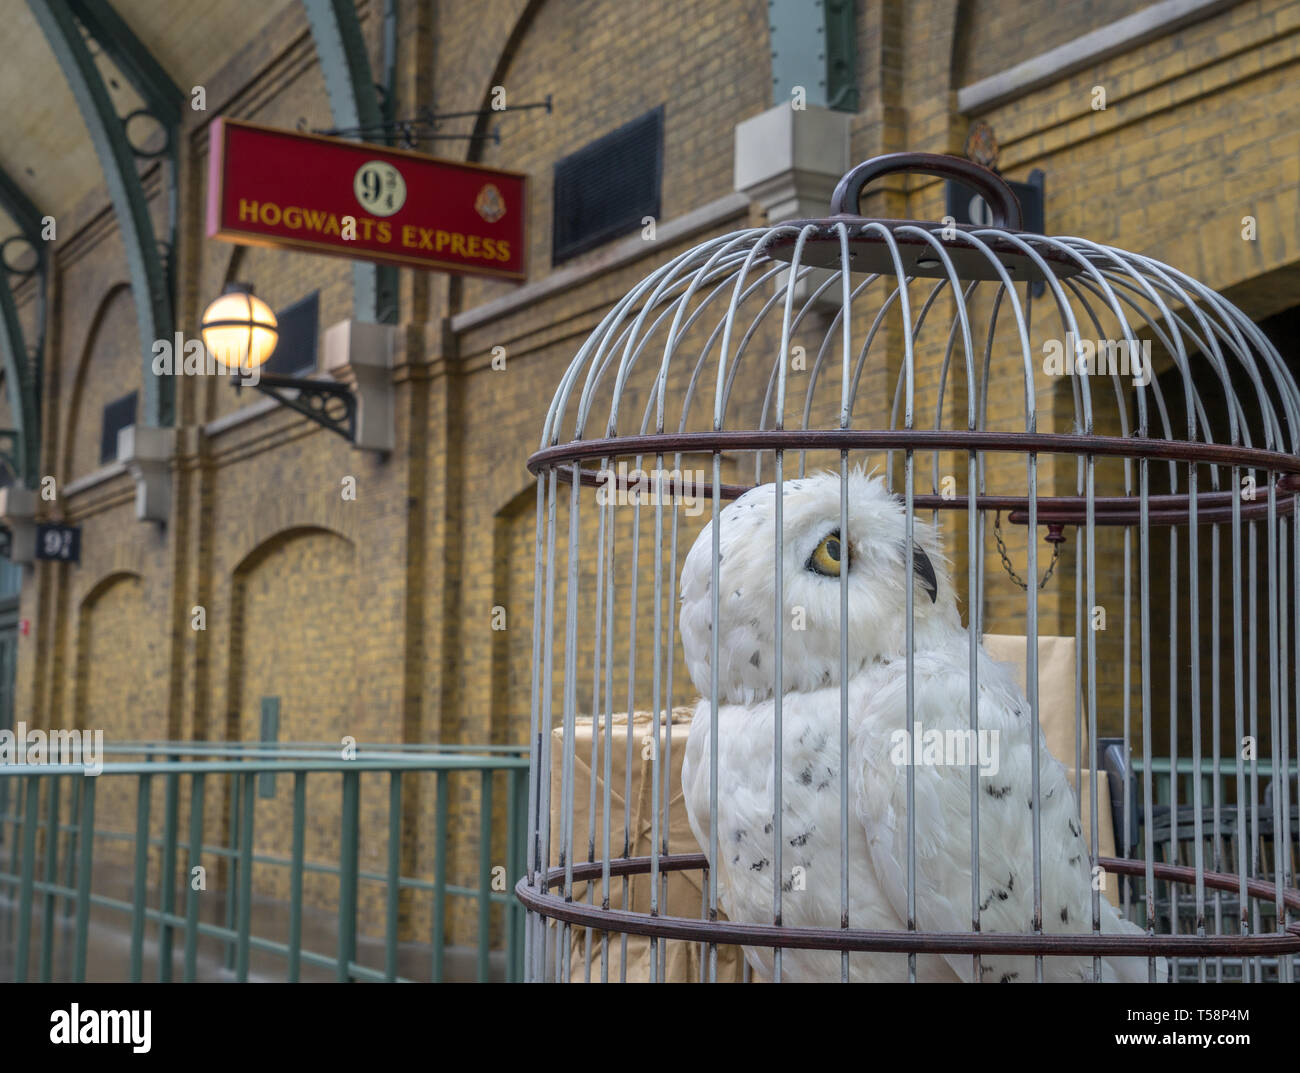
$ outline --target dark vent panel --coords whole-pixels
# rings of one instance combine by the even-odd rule
[[[136,421],[137,403],[137,392],[133,392],[105,405],[103,411],[100,457],[101,464],[109,463],[117,460],[117,450],[118,434],[121,429],[134,425]]]
[[[555,165],[552,261],[554,265],[613,238],[641,228],[644,217],[658,218],[660,212],[663,136],[663,106],[606,135],[560,161]]]

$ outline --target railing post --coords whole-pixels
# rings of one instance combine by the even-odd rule
[[[4,820],[8,817],[9,811],[9,800],[10,796],[9,785],[9,778],[0,778],[0,846],[5,845],[5,831]]]
[[[200,771],[191,776],[191,812],[189,830],[189,866],[187,870],[186,921],[184,959],[184,982],[193,982],[196,975],[199,905],[199,891],[194,887],[195,870],[201,867],[201,856],[204,821],[205,777]]]
[[[491,823],[493,804],[492,768],[485,768],[480,771],[480,789],[479,860],[477,980],[482,983],[489,982],[490,970],[491,852]]]
[[[225,893],[225,923],[227,929],[234,932],[236,923],[236,892],[238,888],[238,858],[232,854],[225,857],[228,881]],[[230,811],[229,834],[230,842],[226,849],[236,851],[241,826],[240,795],[238,791],[239,776],[233,773],[229,776],[229,791]],[[225,966],[227,970],[233,970],[235,965],[235,943],[228,939],[225,944]]]
[[[242,983],[248,981],[251,919],[254,800],[255,781],[253,773],[240,774],[242,797],[242,808],[240,840],[236,980]]]
[[[294,983],[299,982],[302,926],[302,900],[306,790],[307,773],[303,771],[294,772],[292,845],[291,854],[289,940],[287,982]]]
[[[35,859],[36,832],[39,821],[38,815],[40,779],[29,775],[26,780],[26,790],[23,816],[22,861],[20,876],[20,889],[17,949],[15,968],[15,982],[26,982],[28,967]]]
[[[161,910],[164,918],[160,921],[159,944],[159,983],[169,983],[172,979],[173,925],[167,918],[172,915],[175,907],[175,867],[177,847],[179,776],[170,770],[166,775],[165,792],[164,840],[160,883],[161,887]],[[176,756],[169,754],[169,760],[174,761]]]
[[[526,789],[526,782],[521,788],[519,775],[528,773],[512,768],[506,770],[507,786],[507,850],[506,855],[508,903],[505,910],[506,930],[506,982],[516,983],[522,981],[522,964],[521,907],[514,895],[515,886],[521,874],[524,854],[524,838],[521,808]]]
[[[10,863],[9,872],[14,875],[18,874],[19,867],[21,843],[20,830],[20,809],[24,795],[22,788],[27,785],[24,779],[19,789],[15,792],[13,805],[14,811],[11,821],[11,830]],[[7,784],[9,780],[8,776],[0,781]],[[13,917],[10,915],[10,924],[13,925]]]
[[[436,785],[435,846],[435,873],[434,882],[432,952],[432,982],[442,982],[444,978],[447,844],[449,799],[449,771],[437,770],[435,774]]]
[[[134,875],[132,897],[132,916],[130,958],[130,982],[137,983],[142,980],[142,962],[148,868],[149,834],[152,774],[140,774],[138,780],[137,815]]]
[[[397,948],[400,890],[400,874],[402,775],[400,769],[393,769],[390,774],[389,831],[387,862],[386,891],[387,900],[386,911],[385,974],[388,982],[395,981],[397,974]]]
[[[80,811],[77,880],[74,969],[73,976],[74,982],[81,983],[85,981],[87,957],[88,931],[91,896],[90,892],[93,864],[94,836],[95,794],[98,776],[91,776],[84,782]]]
[[[356,948],[359,848],[359,772],[349,771],[342,774],[342,821],[340,845],[339,908],[338,941],[336,980],[342,983],[349,982],[351,977],[350,965],[355,960]]]
[[[44,871],[45,889],[42,895],[42,936],[39,975],[40,982],[47,983],[51,980],[54,932],[55,898],[53,890],[58,874],[59,801],[61,789],[60,776],[50,776],[47,798],[47,820],[44,853]]]
[[[0,777],[0,783],[7,787],[12,779],[15,784],[12,804],[13,814],[5,813],[9,817],[10,831],[10,845],[8,873],[13,876],[19,876],[19,868],[21,839],[19,826],[24,784],[19,782],[17,777]],[[12,945],[15,939],[17,915],[13,911],[3,914],[6,939]],[[4,821],[0,821],[2,827]]]
[[[65,842],[64,886],[70,890],[73,888],[82,803],[83,785],[90,776],[83,776],[72,780],[72,788],[69,823],[72,828]],[[65,919],[73,916],[75,903],[74,898],[70,894],[64,898],[63,915]]]

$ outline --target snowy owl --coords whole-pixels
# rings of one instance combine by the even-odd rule
[[[752,489],[720,512],[718,642],[718,885],[720,906],[731,920],[771,924],[775,881],[782,882],[782,924],[789,926],[840,926],[840,570],[848,573],[849,921],[854,929],[907,929],[907,762],[914,761],[916,925],[923,931],[964,932],[972,928],[969,758],[946,764],[899,741],[906,722],[905,584],[914,583],[914,722],[924,731],[969,731],[969,636],[961,624],[935,527],[914,518],[913,545],[906,546],[904,505],[875,477],[856,470],[849,476],[847,541],[841,537],[840,476],[830,472],[783,483],[784,574],[782,827],[779,860],[773,853],[775,489],[771,483]],[[1030,932],[1033,925],[1032,779],[1034,725],[1029,705],[1008,668],[978,650],[979,741],[995,743],[992,755],[979,757],[979,910],[983,932]],[[1091,864],[1065,768],[1049,753],[1039,732],[1042,928],[1049,933],[1087,933],[1092,923]],[[709,853],[712,523],[699,534],[683,565],[680,622],[686,665],[703,698],[695,709],[681,774],[691,830]],[[781,957],[783,980],[839,980],[839,952],[786,949]],[[857,952],[850,957],[851,980],[905,981],[907,955]],[[972,956],[917,955],[917,977],[924,981],[973,981]],[[1034,957],[983,955],[980,970],[984,982],[1034,981]],[[1092,980],[1093,958],[1044,957],[1044,980]],[[1102,979],[1146,982],[1149,961],[1142,957],[1106,960]],[[1101,897],[1102,933],[1144,934]],[[774,970],[771,949],[746,948],[751,966],[770,979]]]

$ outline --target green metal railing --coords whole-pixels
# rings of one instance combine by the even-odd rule
[[[1190,757],[1180,756],[1175,764],[1167,757],[1153,757],[1149,767],[1153,798],[1152,845],[1155,860],[1194,868],[1198,846],[1206,869],[1233,872],[1241,869],[1250,876],[1272,882],[1279,861],[1287,887],[1295,881],[1291,869],[1300,852],[1294,801],[1290,803],[1290,823],[1275,833],[1273,805],[1265,803],[1265,790],[1272,781],[1274,793],[1282,793],[1273,776],[1281,768],[1265,757],[1243,762],[1245,798],[1237,801],[1237,757],[1221,756],[1216,767],[1213,757],[1203,757],[1198,764]],[[1204,911],[1211,933],[1236,934],[1241,930],[1238,921],[1243,908],[1235,891],[1207,891],[1202,906],[1191,884],[1177,888],[1157,880],[1153,901],[1157,933],[1195,934]],[[1249,959],[1216,958],[1207,965],[1194,959],[1174,959],[1176,979],[1188,983],[1203,978],[1214,981],[1277,980],[1281,969],[1275,958],[1257,957]],[[1257,934],[1277,929],[1277,906],[1268,897],[1249,900],[1250,930]],[[1131,806],[1141,816],[1144,765],[1140,756],[1132,756]],[[1130,881],[1136,921],[1145,925],[1146,915],[1142,881]],[[1135,817],[1136,856],[1145,853],[1145,830]],[[1284,770],[1293,785],[1298,769],[1293,759]],[[1215,778],[1220,786],[1217,820],[1213,808]],[[1200,832],[1196,827],[1198,781],[1200,793]],[[1292,976],[1300,969],[1300,960],[1293,959]]]
[[[336,981],[446,979],[449,911],[459,901],[473,904],[475,979],[491,978],[493,952],[504,957],[504,978],[522,979],[523,913],[512,892],[523,869],[528,760],[520,747],[359,745],[343,760],[338,744],[166,742],[104,746],[103,772],[89,777],[79,764],[0,765],[0,965],[11,959],[13,980],[29,980],[36,942],[36,979],[53,980],[57,936],[71,980],[85,980],[92,927],[117,916],[130,930],[124,978],[136,982],[144,976],[146,929],[155,932],[158,980],[171,981],[176,939],[183,943],[182,980],[196,980],[200,939],[216,940],[223,949],[224,967],[240,982],[248,979],[254,950],[283,959],[285,980],[299,981],[304,964],[331,970]],[[336,927],[331,951],[304,949],[304,875],[337,876]],[[276,795],[272,778],[292,776],[289,855],[254,851],[258,800]],[[331,775],[339,778],[339,794],[327,815],[336,832],[337,860],[306,860],[307,790]],[[285,942],[257,933],[266,923],[255,910],[254,865],[286,870],[288,924]],[[410,918],[415,898],[429,898],[429,973],[399,976],[399,951],[417,949],[401,913],[405,891]],[[186,880],[207,860],[224,870],[224,923],[201,920],[201,892],[186,881],[178,904],[178,863],[184,859]],[[135,830],[117,831],[96,827],[96,800],[120,782],[135,783]],[[115,863],[129,875],[130,900],[113,897],[94,887],[96,848],[117,843],[130,847]],[[477,884],[450,883],[451,781],[458,780],[458,834],[474,861]],[[362,826],[362,795],[377,783],[386,784],[387,830],[382,835]],[[361,884],[376,884],[383,892],[383,936],[358,924]],[[388,843],[384,871],[362,869],[362,841],[373,834]],[[432,778],[432,818],[410,806],[411,783]],[[383,968],[358,961],[359,936],[382,940]],[[162,784],[162,834],[151,834],[152,791]],[[422,845],[429,866],[422,875],[402,875],[403,860],[417,857]],[[207,811],[211,788],[225,794],[228,811],[220,815]],[[504,852],[494,870],[493,836],[504,824]],[[224,827],[222,841],[205,840],[205,825]],[[150,849],[157,854],[157,882],[150,888]],[[493,906],[498,906],[499,940],[493,945]]]
[[[1152,757],[1151,769],[1153,780],[1153,800],[1156,805],[1169,804],[1171,799],[1172,767],[1169,757]],[[1179,757],[1177,764],[1178,800],[1182,805],[1194,801],[1194,783],[1197,769],[1191,757]],[[1248,785],[1253,777],[1261,786],[1273,777],[1274,766],[1270,759],[1263,758],[1244,761],[1244,772]],[[1208,803],[1212,800],[1215,765],[1213,758],[1203,757],[1200,762],[1199,771],[1203,800]],[[1237,770],[1235,756],[1219,759],[1218,769],[1221,786],[1234,793]],[[1139,778],[1143,768],[1142,757],[1136,754],[1132,757],[1133,771]],[[1293,759],[1288,766],[1289,777],[1294,780],[1297,773],[1297,763]]]

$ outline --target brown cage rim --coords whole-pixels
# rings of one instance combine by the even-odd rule
[[[710,921],[602,908],[537,890],[525,876],[516,885],[516,895],[529,912],[599,931],[723,945],[884,953],[1007,954],[1058,956],[1105,955],[1200,957],[1274,956],[1300,952],[1300,923],[1287,924],[1284,932],[1265,935],[1157,936],[1074,934],[911,932],[840,928],[798,928],[727,921]],[[571,877],[575,882],[601,879],[607,866],[611,878],[652,872],[650,856],[573,864]],[[660,872],[699,870],[707,875],[707,857],[697,854],[660,855],[657,863]],[[1145,876],[1147,861],[1101,857],[1096,861],[1108,874]],[[1153,877],[1179,884],[1196,883],[1194,868],[1153,862]],[[1209,889],[1240,892],[1242,878],[1226,873],[1202,872],[1203,885]],[[1261,879],[1246,879],[1247,897],[1277,899],[1277,885]],[[1300,913],[1300,890],[1283,889],[1280,896],[1287,909]],[[556,867],[545,872],[547,890],[564,882],[565,867]]]
[[[940,430],[774,430],[751,432],[732,431],[643,435],[568,442],[539,450],[528,459],[528,468],[535,476],[554,468],[560,480],[571,481],[571,466],[596,458],[608,463],[618,459],[737,451],[857,449],[976,451],[1086,455],[1257,468],[1286,474],[1276,482],[1275,512],[1281,517],[1293,513],[1292,494],[1300,493],[1300,457],[1248,447],[1140,438],[1102,437],[1054,434]],[[1194,499],[1198,523],[1213,524],[1232,521],[1235,491],[1208,491],[1192,496],[1186,493],[1147,495],[1148,522],[1159,526],[1189,523]],[[1086,496],[1038,496],[1036,524],[1085,524],[1087,517]],[[1137,525],[1141,519],[1141,499],[1137,496],[1093,496],[1093,517],[1096,525]],[[1028,525],[1031,500],[1026,496],[975,495],[976,509],[1006,511],[1011,524]],[[969,510],[970,495],[949,498],[936,494],[913,494],[915,510]],[[1247,521],[1269,515],[1268,489],[1260,488],[1253,499],[1240,503],[1240,518]],[[750,489],[747,485],[720,484],[720,498],[735,499]],[[584,467],[579,479],[585,485],[601,485],[600,473]],[[667,494],[677,495],[678,481],[671,481]]]

